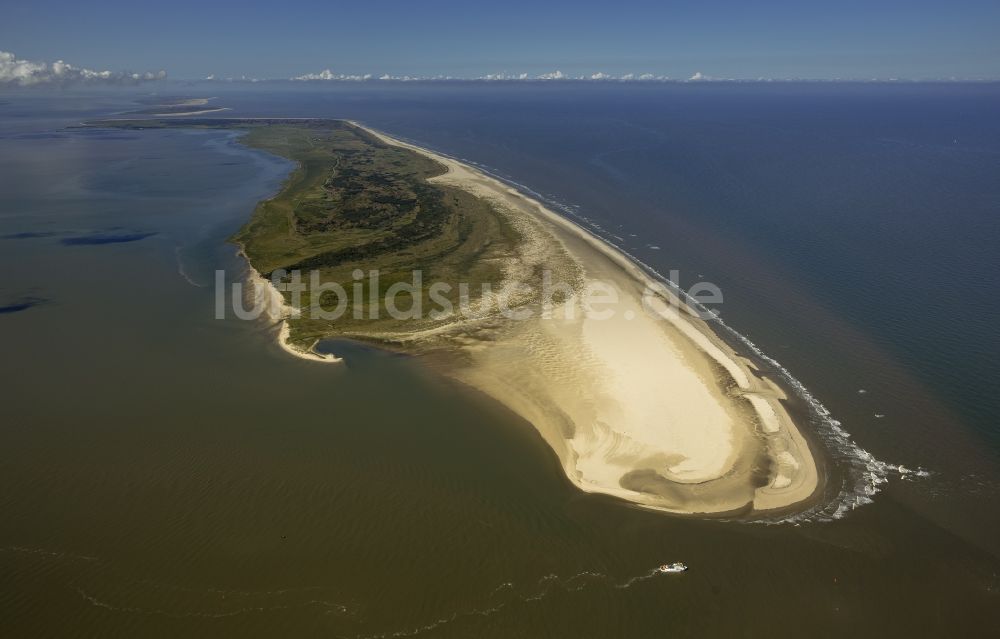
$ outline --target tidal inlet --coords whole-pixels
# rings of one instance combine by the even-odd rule
[[[106,120],[101,126],[140,128],[175,126],[230,129],[243,132],[242,143],[298,163],[278,194],[258,204],[251,218],[233,239],[249,263],[252,301],[274,324],[278,340],[290,354],[332,366],[340,363],[336,353],[317,352],[316,345],[327,339],[353,340],[415,356],[431,369],[487,394],[532,424],[558,457],[567,478],[583,492],[608,494],[648,509],[703,516],[758,517],[805,508],[822,490],[813,449],[784,405],[785,391],[715,332],[710,321],[630,258],[581,227],[510,186],[466,164],[345,120]]]

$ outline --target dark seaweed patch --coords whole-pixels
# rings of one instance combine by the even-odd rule
[[[9,137],[10,139],[27,140],[56,139],[64,139],[68,137],[65,133],[48,131],[49,132],[38,132],[17,134]]]
[[[101,233],[78,237],[65,238],[60,241],[65,245],[97,245],[123,243],[138,241],[157,234],[156,232],[141,232],[137,233],[127,233],[111,234]]]
[[[25,297],[16,300],[4,302],[0,302],[0,314],[8,314],[20,312],[48,301],[43,298],[33,297]]]
[[[59,235],[60,233],[51,231],[39,232],[33,232],[29,231],[27,232],[21,232],[3,235],[0,239],[14,240],[21,239],[26,239],[45,238]]]

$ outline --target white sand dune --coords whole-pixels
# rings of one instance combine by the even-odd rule
[[[782,404],[783,394],[774,383],[760,376],[701,320],[666,292],[650,296],[649,290],[658,284],[626,256],[578,226],[508,186],[460,162],[366,129],[387,143],[405,147],[442,162],[449,171],[433,180],[463,189],[490,201],[527,239],[507,267],[509,280],[538,267],[551,268],[562,281],[574,282],[574,293],[560,303],[548,320],[535,313],[532,319],[473,324],[455,322],[453,331],[436,329],[432,338],[464,353],[462,360],[444,371],[496,398],[534,425],[559,457],[568,478],[584,491],[614,495],[650,508],[682,513],[715,513],[783,509],[805,501],[816,493],[819,479],[811,450]],[[589,318],[582,307],[581,287],[591,280],[612,285],[619,297],[612,319]],[[393,335],[396,341],[431,339],[427,334]]]

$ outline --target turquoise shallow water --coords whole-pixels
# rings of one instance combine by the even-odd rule
[[[493,403],[435,377],[409,359],[340,344],[348,364],[334,368],[291,359],[279,350],[262,324],[213,320],[212,272],[242,268],[225,239],[284,177],[288,163],[244,150],[225,134],[181,132],[101,133],[63,130],[68,123],[129,107],[129,94],[63,95],[17,94],[0,106],[0,255],[5,301],[30,301],[27,309],[1,314],[4,418],[0,434],[0,629],[8,636],[603,636],[992,633],[997,627],[997,451],[991,410],[993,267],[995,128],[975,117],[997,99],[990,91],[828,95],[618,90],[568,87],[565,93],[490,86],[230,91],[219,97],[239,115],[350,117],[489,167],[598,224],[615,241],[661,271],[674,266],[720,283],[727,297],[722,316],[805,382],[861,445],[881,459],[931,471],[927,479],[891,479],[873,501],[837,521],[766,525],[670,518],[574,490],[532,428]],[[676,559],[693,566],[685,575],[650,577],[652,567]]]

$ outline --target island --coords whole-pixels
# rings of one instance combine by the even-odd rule
[[[136,129],[184,126],[240,131],[242,144],[293,160],[297,165],[277,194],[259,203],[250,219],[233,239],[252,267],[251,278],[278,329],[279,340],[290,353],[329,364],[338,358],[315,352],[316,343],[329,338],[356,340],[419,357],[428,367],[487,394],[530,422],[557,456],[568,480],[583,491],[610,495],[647,508],[681,514],[753,518],[807,508],[823,491],[816,446],[790,415],[782,386],[761,371],[752,354],[741,353],[669,287],[614,247],[525,194],[471,166],[349,121],[318,119],[104,120],[93,125]]]

